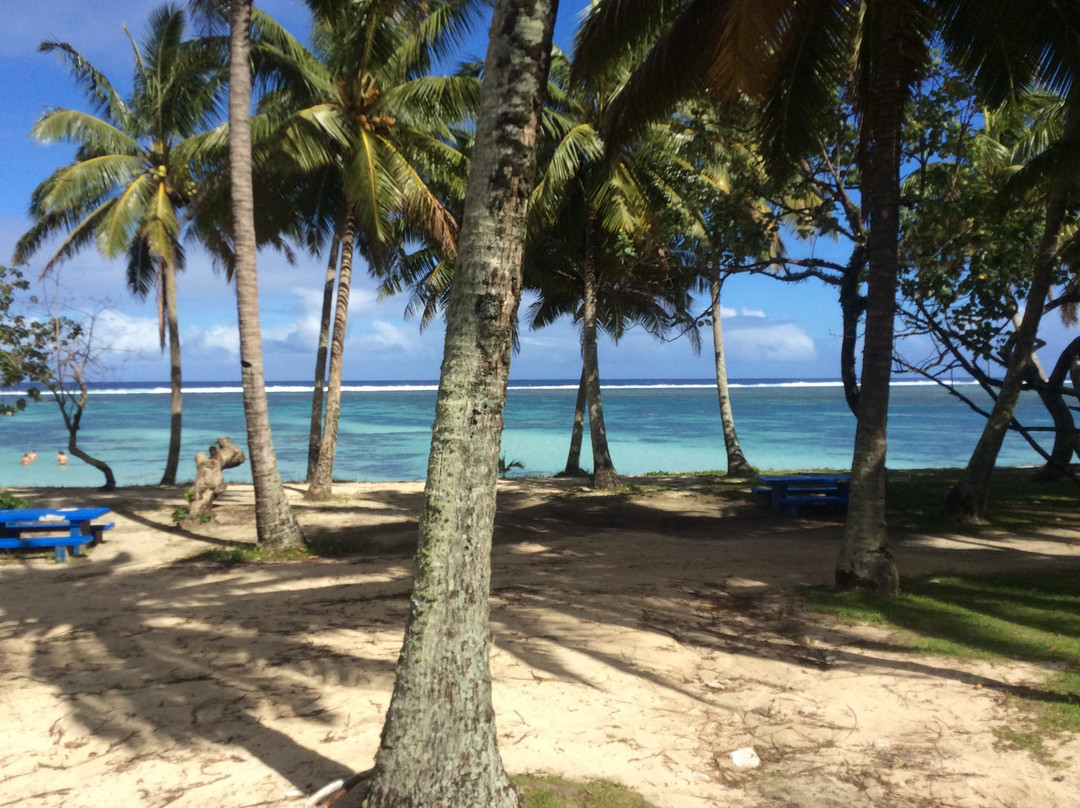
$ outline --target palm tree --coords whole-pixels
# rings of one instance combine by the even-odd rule
[[[506,776],[498,752],[491,698],[488,609],[491,548],[500,439],[515,316],[521,288],[521,261],[540,107],[545,85],[556,4],[550,0],[496,0],[481,105],[462,225],[462,236],[447,315],[447,334],[431,449],[411,607],[393,693],[366,802],[369,808],[401,808],[418,805],[449,805],[518,808],[522,796]]]
[[[42,142],[69,142],[78,146],[75,161],[51,174],[34,192],[30,208],[36,224],[18,241],[14,261],[25,264],[51,235],[62,232],[67,235],[44,266],[47,273],[91,243],[109,258],[126,252],[128,287],[142,298],[157,289],[162,350],[168,335],[171,371],[171,429],[168,456],[161,484],[175,484],[179,458],[182,414],[180,345],[175,271],[184,267],[184,252],[180,242],[183,210],[197,202],[200,179],[194,171],[199,135],[212,122],[225,76],[222,66],[222,42],[212,39],[185,40],[185,17],[180,7],[165,5],[152,12],[143,45],[132,42],[135,53],[134,93],[126,101],[107,78],[68,43],[46,41],[38,50],[56,53],[68,66],[95,113],[65,109],[52,109],[39,119],[30,134]]]
[[[726,356],[723,336],[721,294],[723,283],[731,275],[716,267],[708,278],[714,350],[714,360],[718,400],[727,459],[726,472],[728,476],[753,476],[754,469],[743,453],[736,429],[726,367]]]
[[[433,244],[444,254],[452,256],[456,249],[457,221],[429,185],[429,178],[464,168],[463,158],[453,145],[449,124],[475,108],[476,81],[466,77],[434,77],[426,74],[446,42],[460,35],[472,4],[447,0],[424,5],[378,0],[313,0],[313,53],[280,31],[263,30],[260,37],[261,57],[276,70],[275,87],[260,104],[270,117],[280,119],[281,149],[303,173],[335,172],[337,179],[331,205],[339,221],[340,256],[323,428],[306,498],[320,500],[330,497],[341,399],[341,383],[354,251],[358,250],[375,273],[384,274],[404,258],[405,245],[414,238]]]
[[[544,326],[561,313],[570,313],[581,325],[583,376],[594,462],[593,481],[597,488],[612,488],[621,484],[608,449],[602,404],[597,343],[601,328],[618,340],[630,323],[639,322],[658,335],[673,326],[689,303],[687,279],[669,259],[664,248],[681,226],[692,230],[697,224],[681,195],[696,175],[678,155],[678,144],[671,127],[656,125],[610,160],[606,159],[602,137],[605,109],[627,74],[625,64],[611,71],[609,77],[583,92],[565,92],[571,66],[561,52],[555,51],[552,70],[553,99],[547,116],[554,140],[533,198],[532,242],[526,259],[527,271],[540,296],[532,311],[532,327]]]
[[[677,101],[711,87],[718,96],[731,99],[745,95],[762,103],[762,147],[774,165],[783,166],[811,145],[815,119],[843,77],[852,76],[859,131],[864,209],[869,222],[866,321],[858,424],[853,455],[851,499],[836,575],[837,586],[896,594],[899,579],[888,547],[885,517],[887,418],[898,266],[900,139],[904,106],[929,63],[933,31],[941,30],[948,49],[991,97],[1021,85],[1040,57],[1046,57],[1052,37],[1068,38],[1061,4],[974,0],[867,0],[861,3],[821,0],[749,4],[732,0],[688,0],[667,4],[638,0],[599,0],[579,37],[579,67],[587,77],[597,63],[625,51],[628,42],[648,41],[661,34],[609,117],[613,131],[656,116]]]
[[[250,39],[252,0],[229,0],[229,112],[228,145],[232,206],[232,238],[235,260],[235,275],[244,406],[255,500],[256,531],[259,543],[271,549],[282,550],[303,546],[304,538],[287,499],[276,461],[270,428],[263,362],[258,300],[254,193],[252,182]]]

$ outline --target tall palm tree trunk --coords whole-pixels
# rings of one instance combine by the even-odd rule
[[[618,487],[621,483],[609,452],[603,413],[598,361],[597,330],[598,304],[598,286],[596,276],[593,240],[594,222],[596,215],[595,208],[590,205],[586,230],[586,247],[582,273],[583,287],[583,313],[582,342],[583,370],[585,377],[593,460],[593,483],[596,488],[609,489]]]
[[[309,432],[309,446],[306,482],[312,483],[319,455],[322,430],[324,395],[330,339],[330,327],[333,310],[333,295],[338,263],[338,253],[341,235],[339,229],[335,229],[330,249],[324,284],[319,336],[314,375],[311,418]]]
[[[576,399],[570,446],[567,460],[563,475],[568,476],[580,476],[584,473],[581,468],[580,464],[587,400],[587,394],[586,387],[587,375],[583,362],[583,367]]]
[[[323,430],[315,472],[311,478],[305,499],[313,501],[323,501],[331,499],[334,466],[339,425],[344,348],[347,328],[355,231],[355,216],[352,211],[347,214],[341,248],[334,327],[330,353],[329,376]]]
[[[966,519],[980,519],[985,515],[988,504],[990,479],[1003,441],[1014,415],[1017,402],[1033,356],[1039,326],[1051,288],[1064,219],[1068,208],[1068,174],[1060,174],[1047,195],[1044,228],[1022,320],[1013,335],[1008,367],[996,400],[979,440],[961,478],[949,492],[946,508],[952,515]],[[1075,139],[1080,132],[1080,89],[1074,87],[1066,102],[1067,114],[1063,135],[1064,142]]]
[[[906,88],[903,69],[905,40],[902,34],[906,5],[878,5],[878,52],[881,57],[874,74],[873,103],[861,138],[868,146],[868,207],[870,216],[866,324],[858,418],[853,456],[850,502],[834,580],[838,589],[860,589],[894,597],[899,591],[899,576],[888,544],[885,512],[887,427],[893,348],[895,301],[899,268],[898,249],[900,189],[900,141]]]
[[[725,277],[717,267],[710,278],[710,285],[716,381],[719,406],[727,459],[727,476],[753,476],[754,470],[743,454],[736,430],[728,383],[722,323],[721,289]]]
[[[164,307],[168,335],[170,356],[170,408],[171,412],[169,449],[164,473],[160,485],[174,485],[176,481],[181,447],[182,396],[181,353],[178,319],[177,293],[175,268],[169,261],[162,261],[160,268],[162,276]]]
[[[527,228],[527,201],[534,180],[536,135],[548,68],[557,0],[496,0],[486,63],[474,151],[465,203],[458,262],[447,312],[447,330],[409,616],[393,693],[365,806],[369,808],[401,808],[439,805],[484,808],[519,808],[522,795],[506,775],[499,754],[491,696],[489,604],[491,547],[500,441],[515,318],[521,290],[522,247]]]
[[[272,440],[266,395],[259,316],[250,129],[251,82],[249,59],[252,0],[230,0],[229,160],[235,249],[235,277],[239,330],[241,374],[248,443],[255,499],[256,532],[259,544],[272,549],[288,549],[304,545],[304,539],[288,502],[277,465]]]

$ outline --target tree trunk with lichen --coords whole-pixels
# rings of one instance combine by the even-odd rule
[[[502,420],[516,312],[520,296],[522,245],[526,232],[527,201],[534,179],[536,138],[550,55],[556,0],[496,0],[455,275],[446,317],[447,329],[410,610],[393,693],[367,794],[366,808],[519,808],[522,795],[505,773],[499,753],[491,697],[489,604],[491,547]]]

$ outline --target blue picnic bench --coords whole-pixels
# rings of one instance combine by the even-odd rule
[[[88,508],[49,508],[0,510],[0,549],[29,549],[43,547],[53,547],[56,560],[66,562],[69,549],[74,556],[81,554],[85,545],[101,541],[102,533],[113,527],[115,523],[94,524],[93,520],[103,517],[110,509],[106,507]]]
[[[832,505],[846,507],[849,501],[851,474],[798,474],[796,475],[764,475],[756,478],[764,487],[754,488],[754,493],[767,496],[770,507],[777,513],[785,513],[791,519],[798,519],[800,507],[807,505]]]

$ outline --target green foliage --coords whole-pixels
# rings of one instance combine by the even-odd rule
[[[1004,200],[1011,182],[1030,155],[1033,142],[1047,143],[1055,138],[1054,110],[1062,100],[1041,92],[997,109],[983,109],[972,103],[973,89],[940,63],[915,96],[914,114],[906,130],[908,161],[916,167],[905,180],[901,253],[906,269],[900,284],[906,302],[901,310],[910,330],[927,334],[945,349],[954,345],[951,362],[936,358],[924,368],[938,373],[957,362],[956,350],[978,359],[1002,363],[1014,327],[1012,319],[1029,288],[1043,229],[1043,205]],[[1059,263],[1056,284],[1068,281],[1067,267]],[[1064,224],[1068,232],[1075,228],[1075,215]]]
[[[27,317],[26,306],[35,304],[37,299],[31,296],[24,298],[22,294],[28,290],[29,284],[20,270],[0,265],[0,388],[10,388],[29,382],[26,393],[13,401],[6,400],[0,404],[0,415],[12,415],[26,408],[27,400],[40,400],[40,388],[36,385],[45,383],[49,375],[47,352],[51,335],[47,324]]]
[[[474,76],[431,76],[431,67],[462,32],[472,14],[468,5],[443,0],[417,5],[334,0],[312,5],[312,50],[264,15],[258,15],[252,54],[269,91],[262,96],[253,123],[260,157],[255,186],[283,204],[258,206],[274,220],[259,223],[277,240],[283,236],[312,248],[341,227],[347,213],[356,231],[355,247],[383,281],[382,294],[398,291],[414,281],[422,285],[456,252],[457,223],[453,209],[463,197],[468,165],[453,124],[471,117],[479,105],[479,80]],[[426,258],[411,266],[407,252]],[[219,225],[210,220],[208,231]]]
[[[653,808],[641,795],[622,785],[605,780],[598,780],[587,783],[576,782],[552,775],[520,775],[512,779],[524,791],[524,808]]]
[[[515,460],[507,462],[505,456],[506,455],[500,455],[498,462],[498,473],[500,477],[506,477],[509,472],[514,469],[524,469],[525,467],[521,461]]]
[[[174,510],[171,517],[174,523],[178,525],[190,518],[190,512],[188,508],[184,506],[180,506]],[[199,515],[199,524],[207,524],[213,520],[213,515],[209,512],[205,512]],[[189,502],[192,500],[189,498]]]
[[[32,228],[19,239],[15,254],[17,263],[26,262],[56,234],[67,234],[45,265],[46,270],[72,257],[85,247],[94,246],[109,258],[126,255],[129,289],[142,297],[158,286],[163,265],[180,269],[185,261],[179,235],[184,218],[180,212],[198,201],[200,136],[217,119],[227,63],[221,38],[185,39],[185,16],[182,6],[164,5],[151,12],[144,42],[131,44],[135,50],[135,76],[132,94],[125,98],[108,79],[67,42],[42,42],[38,50],[54,54],[66,67],[94,113],[50,107],[36,123],[30,135],[44,143],[67,143],[75,148],[75,159],[46,178],[34,191],[31,200]]]
[[[16,496],[5,490],[0,490],[0,509],[20,509],[29,508],[31,505],[30,501],[22,497]]]
[[[538,146],[538,181],[530,200],[530,232],[524,259],[525,284],[539,295],[527,314],[530,329],[541,329],[564,315],[583,323],[588,288],[595,304],[595,327],[617,341],[635,324],[656,336],[670,335],[684,327],[690,339],[698,339],[689,311],[693,304],[690,293],[695,273],[681,271],[674,246],[688,235],[700,236],[702,228],[694,206],[696,187],[707,184],[700,171],[678,152],[683,130],[666,124],[653,126],[625,148],[607,154],[602,136],[607,106],[620,81],[575,88],[568,86],[569,62],[560,51],[553,56],[548,105],[545,110],[542,142]],[[624,80],[630,67],[625,61],[612,72]]]
[[[1043,742],[1065,732],[1080,733],[1080,569],[1057,569],[1032,572],[922,578],[903,582],[906,592],[894,600],[858,594],[811,590],[807,594],[814,607],[840,615],[847,619],[884,623],[904,630],[899,641],[916,652],[972,658],[1019,660],[1043,665],[1054,673],[1043,683],[1012,687],[996,682],[976,682],[976,686],[996,687],[1028,707],[1021,728],[1008,727],[997,731],[1000,740],[1025,748],[1040,757],[1048,756]]]

